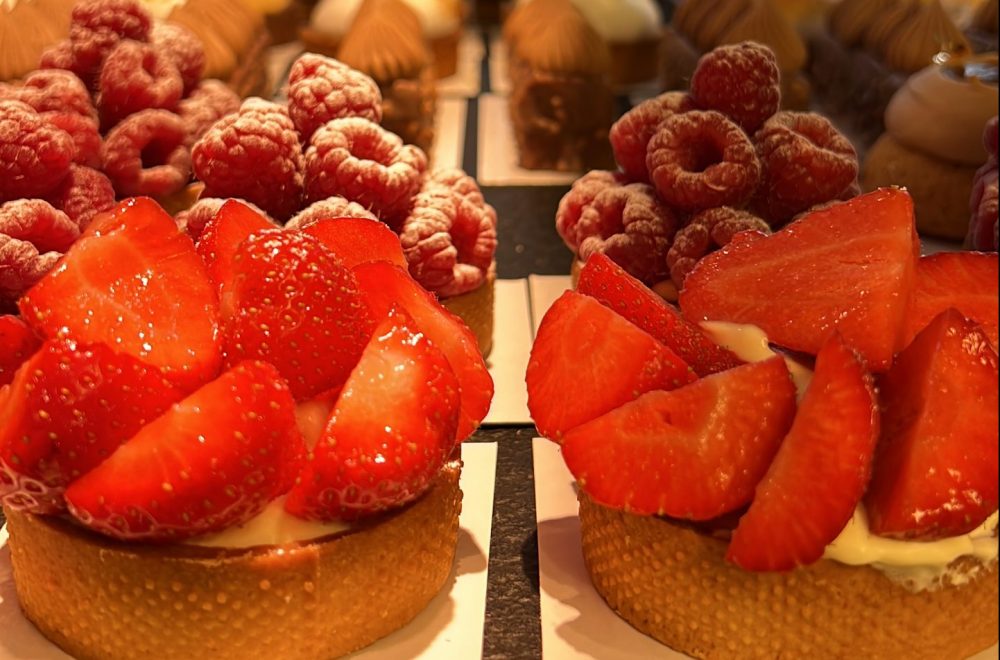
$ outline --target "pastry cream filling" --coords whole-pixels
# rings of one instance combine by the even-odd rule
[[[973,577],[979,570],[957,570],[949,566],[962,556],[976,558],[984,568],[997,560],[999,543],[996,534],[998,515],[995,511],[980,527],[967,534],[933,541],[904,541],[876,536],[870,532],[864,506],[859,503],[852,518],[838,536],[825,550],[824,558],[850,565],[868,565],[881,571],[893,581],[916,591],[931,589],[946,583],[963,584]],[[713,340],[747,362],[763,361],[777,354],[770,347],[766,334],[756,326],[721,322],[703,322],[701,326]],[[785,356],[800,400],[812,376],[811,370]]]

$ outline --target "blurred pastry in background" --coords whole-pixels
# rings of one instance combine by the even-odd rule
[[[50,46],[68,37],[71,11],[75,0],[3,0],[0,4],[0,82],[19,79],[38,67],[41,54]]]
[[[463,30],[464,6],[460,0],[403,0],[417,14],[425,38],[431,50],[434,73],[437,78],[444,78],[455,74],[457,68],[458,46]]]

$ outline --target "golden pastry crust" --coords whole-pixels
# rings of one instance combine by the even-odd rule
[[[265,656],[286,660],[333,658],[363,647],[407,624],[438,593],[450,575],[454,558],[462,496],[459,486],[461,462],[454,459],[443,469],[431,489],[412,505],[342,535],[305,543],[227,551],[193,546],[149,546],[117,543],[81,529],[63,520],[6,510],[16,591],[25,614],[49,639],[77,658],[234,659]]]
[[[484,283],[473,291],[440,300],[441,304],[452,313],[460,317],[471,330],[476,337],[480,350],[484,357],[488,357],[492,349],[494,324],[495,292],[495,282],[496,278],[495,265],[490,270]]]
[[[697,658],[892,658],[963,659],[996,643],[998,623],[998,585],[996,564],[970,578],[968,584],[915,593],[895,584],[878,571],[868,567],[852,567],[825,560],[791,573],[751,573],[725,562],[726,542],[661,518],[637,516],[602,507],[580,493],[580,513],[583,555],[596,589],[614,610],[634,627],[677,650]]]

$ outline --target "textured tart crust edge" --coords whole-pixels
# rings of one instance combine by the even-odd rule
[[[893,583],[880,572],[870,567],[853,567],[825,560],[790,573],[754,573],[743,571],[725,561],[726,542],[657,517],[642,517],[602,507],[580,492],[580,514],[583,556],[596,590],[618,614],[638,630],[679,651],[698,658],[949,658],[964,659],[992,645],[998,640],[998,591],[997,564],[972,574],[977,564],[971,560],[962,566],[970,577],[968,584],[915,593]]]
[[[452,313],[461,318],[464,323],[469,327],[475,336],[481,352],[484,357],[489,357],[493,345],[495,301],[495,287],[496,275],[494,263],[487,274],[486,281],[472,291],[440,300],[441,304]]]
[[[462,495],[459,485],[461,460],[450,460],[428,492],[408,507],[351,532],[308,543],[241,550],[220,550],[190,546],[145,546],[118,543],[92,534],[62,520],[7,510],[9,541],[17,594],[23,611],[45,636],[76,658],[241,659],[260,655],[285,659],[337,657],[363,647],[404,626],[418,614],[441,589],[451,573],[456,547]]]

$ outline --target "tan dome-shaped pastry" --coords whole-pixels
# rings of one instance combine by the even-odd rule
[[[725,0],[718,4],[715,10],[708,15],[701,21],[696,30],[691,36],[693,42],[698,49],[702,51],[710,50],[721,43],[722,36],[729,30],[736,20],[751,8],[753,0]]]
[[[972,20],[972,27],[978,30],[985,32],[996,34],[998,31],[998,14],[1000,14],[1000,0],[988,0],[978,8]]]
[[[918,71],[929,65],[936,53],[943,51],[955,53],[968,51],[970,47],[965,37],[944,10],[939,0],[932,0],[906,22],[900,26],[886,44],[885,55],[885,63],[894,70],[910,73]]]
[[[569,0],[535,0],[518,7],[515,14],[520,13],[521,17],[517,18],[516,29],[511,35],[514,56],[535,68],[552,72],[580,73],[590,75],[598,75],[608,71],[610,59],[607,45]]]
[[[422,31],[417,15],[401,0],[366,0],[341,44],[338,53],[338,59],[350,66],[369,75],[378,81],[417,77],[430,60],[430,56],[422,35]]]
[[[38,66],[40,57],[44,50],[67,36],[71,11],[73,2],[69,0],[8,0],[0,4],[0,82],[21,78]]]
[[[750,8],[721,35],[719,45],[740,43],[749,40],[756,41],[765,44],[774,52],[779,68],[783,72],[797,72],[805,65],[807,54],[805,44],[793,25],[778,9],[772,0],[755,0]]]
[[[888,44],[898,29],[920,10],[919,0],[900,0],[892,6],[873,18],[867,27],[862,37],[862,45],[865,50],[880,59],[884,59],[884,54]]]
[[[671,22],[673,28],[693,42],[704,21],[715,14],[727,4],[730,0],[684,0],[677,8],[673,15]]]
[[[191,0],[174,8],[168,18],[169,22],[179,24],[193,32],[204,43],[206,54],[205,77],[227,79],[241,62],[245,54],[252,49],[262,30],[264,18],[237,0]]]
[[[879,16],[901,4],[900,0],[842,0],[832,11],[829,18],[829,30],[845,46],[856,46],[861,44],[867,31]]]

